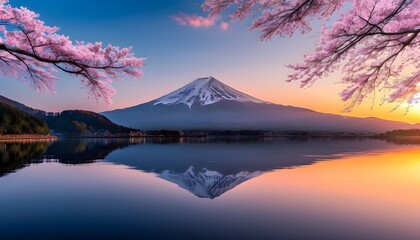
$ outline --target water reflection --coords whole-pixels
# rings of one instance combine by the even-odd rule
[[[50,143],[45,141],[41,141],[37,142],[32,142],[28,143],[22,142],[0,142],[0,177],[16,171],[25,167],[33,163],[37,163],[40,156],[45,153]]]
[[[234,188],[240,184],[262,174],[259,170],[254,172],[242,171],[238,173],[229,174],[225,175],[219,172],[205,169],[201,169],[200,171],[195,171],[194,167],[192,166],[182,173],[171,170],[165,170],[159,174],[158,173],[159,177],[168,181],[172,182],[176,184],[182,188],[187,190],[197,196],[196,197],[213,199]]]
[[[156,144],[134,145],[121,151],[114,152],[107,157],[106,161],[123,165],[146,172],[152,173],[165,180],[171,182],[188,191],[198,197],[213,199],[218,197],[241,184],[251,179],[276,169],[292,168],[299,166],[308,165],[321,160],[336,159],[350,153],[393,148],[394,146],[383,141],[360,139],[347,140],[327,139],[294,139],[262,138],[239,138],[237,139],[210,139],[206,141],[194,139],[184,144]]]
[[[0,230],[2,239],[58,239],[114,239],[329,239],[420,239],[418,224],[420,220],[420,146],[397,145],[379,140],[312,140],[298,141],[265,139],[260,141],[240,140],[206,142],[201,139],[165,142],[160,139],[134,140],[89,140],[57,142],[41,149],[40,156],[32,155],[45,163],[32,165],[16,173],[0,178]],[[13,149],[2,145],[2,158],[13,158],[12,150],[7,156],[4,149]]]
[[[26,142],[22,141],[15,142],[11,141],[5,142],[0,142],[0,177],[16,171],[30,165],[45,162],[56,162],[64,164],[79,164],[92,163],[106,158],[106,156],[117,149],[121,149],[133,144],[137,144],[139,142],[134,140],[120,139],[68,139],[70,140],[50,141],[30,141]]]
[[[96,139],[74,139],[64,140],[53,142],[43,156],[43,160],[56,160],[60,163],[67,164],[81,164],[92,163],[104,159],[112,152],[118,149],[122,149],[128,146],[133,144],[137,144],[138,142],[132,140],[124,139],[103,139],[100,138]]]
[[[16,143],[0,143],[0,176],[13,172],[35,163],[50,162],[56,162],[64,164],[86,164],[104,160],[111,163],[124,165],[145,172],[152,173],[160,178],[173,183],[186,190],[198,197],[213,199],[218,197],[241,184],[264,173],[274,170],[312,164],[321,160],[336,159],[351,153],[393,148],[397,146],[380,140],[355,139],[351,140],[325,139],[290,139],[268,138],[232,138],[226,139],[218,138],[214,139],[200,138],[187,139],[138,138],[134,139],[78,139],[62,140],[54,142]],[[412,144],[412,140],[410,143],[397,141],[396,144]]]
[[[420,138],[403,138],[399,139],[397,138],[395,139],[388,139],[386,140],[387,142],[399,145],[420,145]]]

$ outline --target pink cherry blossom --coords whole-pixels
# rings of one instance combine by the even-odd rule
[[[39,15],[23,7],[15,8],[9,5],[7,0],[0,0],[0,73],[4,75],[29,80],[35,89],[42,91],[52,91],[58,79],[54,74],[59,71],[81,78],[84,85],[92,96],[96,98],[104,98],[108,103],[115,92],[111,82],[124,76],[135,77],[142,77],[142,72],[140,68],[143,64],[144,59],[135,57],[129,48],[121,48],[110,45],[106,46],[99,42],[95,43],[72,42],[69,37],[58,34],[59,28],[46,26],[42,21],[38,19]]]
[[[306,55],[302,63],[288,66],[296,72],[289,75],[289,81],[300,81],[302,86],[308,86],[336,71],[340,70],[344,73],[341,81],[348,86],[341,94],[342,100],[351,102],[346,110],[350,110],[356,105],[371,96],[382,95],[384,100],[389,102],[406,103],[410,106],[420,103],[420,0],[206,0],[202,8],[209,12],[210,16],[218,15],[233,8],[232,19],[243,19],[248,15],[257,16],[251,28],[260,30],[262,40],[270,39],[275,36],[291,36],[297,32],[306,33],[311,31],[310,22],[315,19],[326,22],[321,31],[321,36],[314,51]],[[330,18],[337,11],[343,12],[331,26],[327,26]]]

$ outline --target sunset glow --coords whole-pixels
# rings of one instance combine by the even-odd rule
[[[1,240],[39,239],[80,240],[170,239],[233,240],[285,239],[398,240],[420,239],[420,0],[82,0],[63,1],[33,0],[0,0],[0,226]]]
[[[78,40],[109,42],[117,45],[132,46],[135,55],[145,57],[142,80],[131,80],[115,83],[116,93],[111,104],[89,98],[85,89],[81,91],[79,82],[64,75],[60,77],[55,94],[39,93],[34,92],[29,85],[9,79],[0,82],[0,88],[5,96],[37,108],[49,111],[59,111],[77,108],[99,112],[132,106],[153,100],[200,77],[213,76],[225,83],[248,94],[274,103],[309,108],[320,112],[341,114],[347,104],[341,101],[339,95],[345,86],[336,83],[343,77],[335,74],[318,82],[311,87],[302,89],[298,83],[286,83],[287,76],[292,72],[284,66],[300,62],[305,53],[314,49],[320,26],[315,25],[313,32],[304,38],[298,35],[291,38],[274,38],[270,41],[259,41],[258,32],[248,30],[251,19],[229,23],[225,17],[207,19],[198,4],[192,7],[188,1],[181,1],[170,3],[166,1],[158,1],[148,4],[140,2],[129,8],[119,7],[111,20],[106,18],[108,7],[99,8],[94,4],[86,4],[84,8],[76,7],[82,3],[77,1],[69,6],[59,2],[53,5],[22,0],[12,0],[11,4],[18,6],[23,5],[34,11],[38,12],[46,24],[60,26],[60,33],[71,36]],[[395,105],[381,103],[380,99],[373,104],[368,98],[365,103],[348,113],[349,116],[366,117],[374,117],[411,123],[419,123],[420,106],[413,106],[407,114],[404,105],[392,112]],[[115,34],[108,34],[103,28],[104,24],[109,28],[115,29]],[[186,11],[197,17],[183,15]],[[93,8],[96,15],[90,15]],[[133,2],[124,0],[128,5]],[[165,10],[158,11],[163,5]],[[150,9],[155,13],[150,16]],[[104,22],[93,20],[100,19]]]

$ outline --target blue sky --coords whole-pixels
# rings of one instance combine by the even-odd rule
[[[213,76],[237,89],[259,98],[281,104],[300,106],[326,112],[338,113],[345,107],[337,95],[343,87],[336,84],[339,74],[318,83],[310,89],[300,89],[298,83],[285,83],[289,71],[284,65],[301,61],[305,52],[312,50],[319,34],[319,26],[315,26],[314,31],[304,36],[298,35],[292,38],[277,38],[267,42],[259,41],[258,32],[249,30],[251,20],[230,23],[228,31],[224,31],[217,25],[211,28],[194,28],[180,25],[170,17],[181,12],[206,16],[200,7],[202,0],[139,0],[135,1],[123,0],[116,1],[106,0],[71,0],[9,0],[12,6],[24,6],[40,14],[40,18],[48,25],[61,27],[59,33],[69,36],[73,40],[92,42],[100,41],[106,44],[110,43],[121,47],[132,46],[136,56],[148,58],[143,69],[145,76],[139,80],[130,79],[115,84],[118,93],[113,97],[114,103],[109,105],[88,97],[79,80],[65,75],[60,75],[60,82],[56,89],[57,94],[37,93],[27,84],[10,78],[0,82],[0,94],[22,102],[32,107],[53,111],[79,108],[96,112],[132,106],[152,100],[180,87],[200,77]],[[228,16],[222,16],[221,21],[228,21]],[[375,115],[375,113],[370,114],[363,111],[365,115]],[[355,111],[354,115],[363,115]]]
[[[21,100],[30,99],[32,105],[53,111],[81,106],[85,109],[99,111],[141,103],[157,97],[200,77],[212,75],[224,82],[246,91],[256,88],[260,92],[265,88],[261,79],[271,75],[268,81],[282,82],[287,75],[281,73],[286,62],[282,60],[283,52],[291,46],[282,47],[278,44],[279,40],[270,42],[260,42],[257,33],[248,31],[249,22],[237,22],[231,25],[228,31],[224,31],[218,27],[197,29],[179,25],[170,17],[181,12],[192,13],[199,15],[206,15],[200,8],[201,1],[188,0],[172,1],[163,0],[115,1],[84,1],[78,0],[66,1],[62,0],[48,1],[10,0],[11,6],[24,6],[40,14],[40,18],[48,25],[60,26],[60,33],[69,36],[73,40],[82,40],[88,42],[100,41],[119,46],[133,46],[134,53],[140,57],[147,57],[144,69],[145,76],[140,80],[129,80],[115,84],[118,92],[114,97],[114,103],[110,105],[87,98],[86,92],[80,89],[79,80],[63,76],[56,90],[58,95],[41,94],[35,93],[29,86],[14,80],[0,83],[1,89],[11,89],[1,93],[11,98]],[[288,60],[298,60],[299,56],[288,56]],[[302,53],[308,47],[293,50]],[[256,81],[260,82],[259,86],[254,86]],[[262,69],[262,65],[268,68]]]

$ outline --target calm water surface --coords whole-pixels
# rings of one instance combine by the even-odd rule
[[[17,143],[0,143],[0,239],[253,239],[420,239],[420,144],[411,142],[388,142],[376,140],[293,140],[271,139],[189,140],[165,141],[136,139],[132,140],[70,140],[53,142]]]

